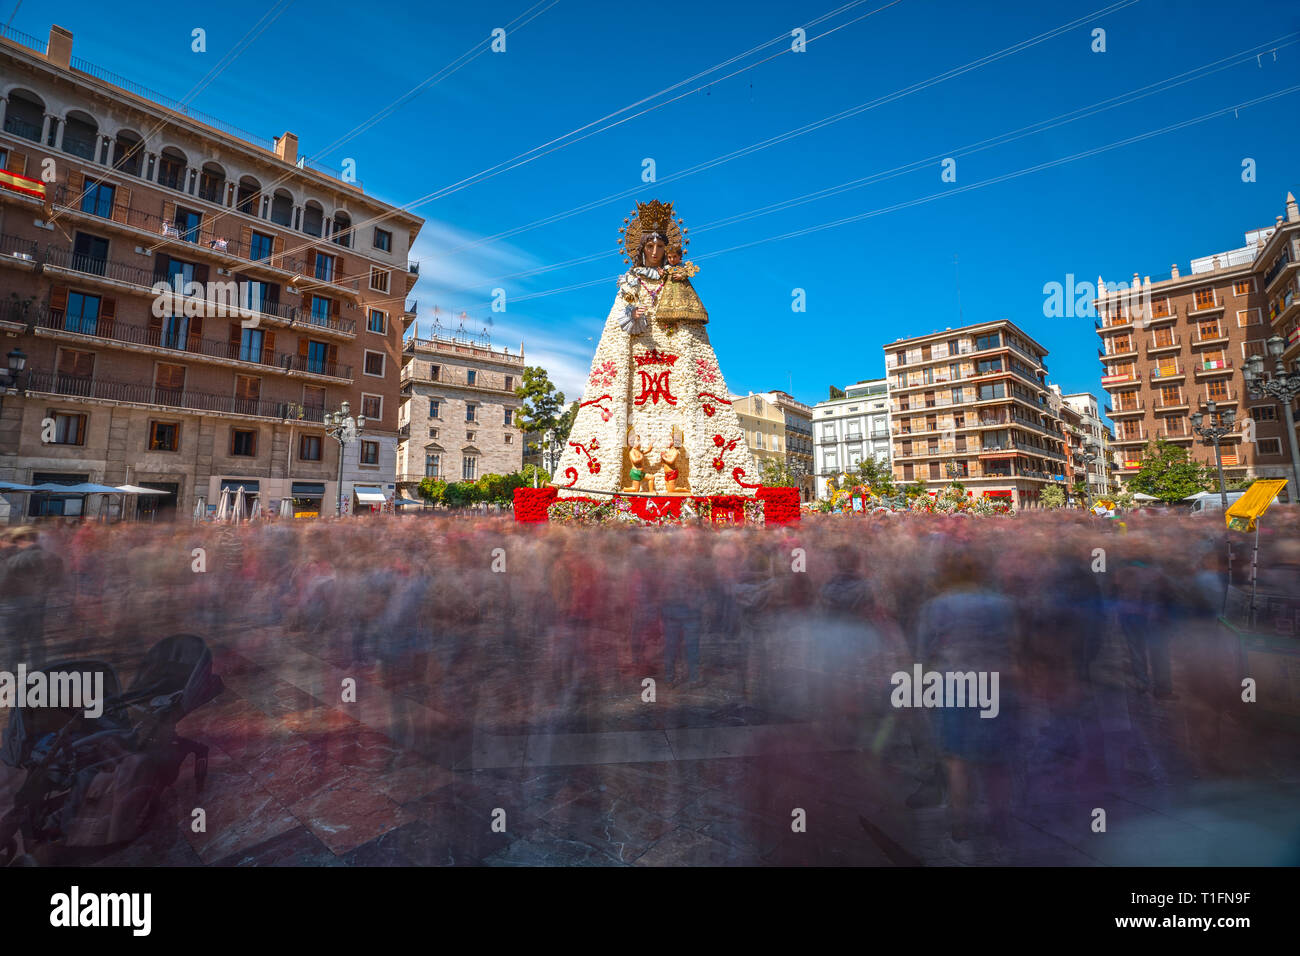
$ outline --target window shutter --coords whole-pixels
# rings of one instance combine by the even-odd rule
[[[300,358],[306,359],[308,355],[309,345],[309,340],[304,336],[299,338],[298,345],[298,354]]]
[[[330,299],[330,317],[335,320],[338,320],[340,316],[340,301],[336,299]]]
[[[161,363],[157,366],[155,378],[155,386],[160,389],[177,390],[183,390],[185,379],[185,367],[183,366]]]
[[[115,187],[114,196],[114,204],[112,212],[112,217],[114,221],[127,223],[132,194],[132,190],[124,187]]]
[[[336,366],[338,359],[338,346],[335,344],[330,344],[327,348],[327,365],[332,368]]]
[[[196,352],[200,350],[202,344],[203,316],[195,316],[190,319],[187,347],[188,351]]]
[[[275,332],[267,329],[264,333],[263,362],[269,364],[274,361],[275,349]]]
[[[163,212],[162,217],[166,222],[174,224],[176,213],[176,202],[168,200],[163,203]]]
[[[71,170],[68,175],[68,186],[71,197],[70,202],[80,207],[82,195],[85,189],[85,176],[83,172],[79,170]]]
[[[114,332],[116,299],[111,297],[102,297],[100,306],[99,319],[99,335],[112,338]]]
[[[252,231],[251,226],[246,225],[242,225],[240,229],[240,235],[239,242],[245,258],[251,258],[251,247]]]
[[[168,282],[169,278],[169,271],[170,257],[165,254],[159,253],[155,253],[155,259],[154,274],[155,282],[160,281]]]
[[[50,292],[49,308],[51,312],[57,312],[62,313],[66,311],[69,289],[65,286],[52,286]]]
[[[228,357],[237,359],[240,355],[240,347],[242,340],[242,328],[239,323],[231,322],[228,328]]]
[[[157,346],[161,343],[162,321],[162,317],[154,315],[151,313],[149,319],[149,330],[148,345]]]
[[[27,158],[26,154],[15,151],[10,151],[7,166],[8,171],[16,173],[20,175],[24,175],[26,170]]]
[[[282,261],[284,249],[284,238],[278,235],[273,237],[272,253],[272,264],[278,268],[285,268]]]
[[[203,287],[206,295],[206,289],[209,278],[209,266],[206,264],[196,264],[194,272],[195,281]]]

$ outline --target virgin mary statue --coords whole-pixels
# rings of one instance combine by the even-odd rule
[[[629,268],[619,279],[615,300],[605,323],[575,421],[553,479],[562,497],[635,488],[644,494],[747,494],[758,485],[758,476],[706,330],[708,315],[691,282],[699,267],[681,260],[689,239],[671,204],[656,200],[641,204],[620,230],[620,244]]]

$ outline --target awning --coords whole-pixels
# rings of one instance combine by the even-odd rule
[[[354,493],[357,501],[363,504],[382,504],[387,500],[378,486],[354,486]]]
[[[425,504],[424,501],[400,497],[395,497],[393,501],[394,506],[419,506]]]
[[[291,486],[291,497],[322,497],[325,492],[325,486],[323,482],[293,482]]]
[[[170,494],[170,492],[155,489],[151,489],[128,484],[125,484],[116,488],[119,493],[150,496],[164,496]]]
[[[259,491],[259,481],[255,480],[235,479],[236,480],[222,479],[220,487],[222,491],[228,489],[232,492],[236,492],[242,487],[245,494],[257,494]]]

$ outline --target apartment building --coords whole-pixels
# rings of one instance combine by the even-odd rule
[[[402,350],[401,403],[399,414],[398,485],[412,497],[417,497],[415,489],[425,476],[450,482],[475,480],[484,475],[514,473],[523,467],[524,439],[516,419],[523,402],[514,394],[524,372],[523,344],[517,353],[454,337],[419,338],[418,334],[406,340]]]
[[[1184,446],[1197,461],[1214,464],[1214,448],[1201,443],[1192,431],[1189,416],[1213,401],[1219,409],[1233,408],[1238,428],[1220,444],[1225,476],[1229,482],[1250,477],[1288,478],[1290,500],[1297,500],[1289,450],[1296,435],[1286,436],[1284,410],[1275,400],[1251,398],[1241,373],[1244,361],[1255,354],[1265,356],[1265,370],[1273,371],[1266,343],[1274,335],[1283,339],[1284,358],[1291,368],[1300,354],[1300,214],[1293,196],[1287,194],[1286,217],[1278,216],[1274,225],[1245,233],[1245,246],[1193,260],[1186,275],[1174,264],[1170,278],[1154,282],[1135,274],[1127,289],[1108,289],[1099,278],[1096,329],[1101,340],[1102,384],[1111,397],[1106,413],[1115,423],[1116,470],[1122,480],[1136,473],[1145,445],[1159,438]]]
[[[843,395],[820,403],[814,407],[814,423],[816,494],[819,499],[826,499],[830,493],[829,479],[845,473],[853,474],[868,454],[887,466],[890,462],[890,398],[889,383],[884,378],[860,381],[844,389]]]
[[[1096,396],[1091,393],[1085,392],[1060,396],[1063,403],[1078,414],[1079,420],[1076,426],[1081,432],[1082,454],[1089,490],[1094,497],[1108,492],[1111,487],[1110,469],[1109,428],[1101,418],[1100,405]]]
[[[1047,350],[1009,320],[998,320],[896,341],[884,347],[890,393],[895,479],[902,483],[920,482],[934,492],[956,479],[974,494],[1006,499],[1017,508],[1035,505],[1045,484],[1062,481],[1068,466],[1062,422],[1049,405],[1045,361]]]
[[[764,395],[780,410],[784,418],[785,432],[786,465],[789,471],[798,480],[802,501],[810,501],[815,493],[814,477],[815,465],[812,418],[814,413],[812,407],[800,402],[784,391],[775,390]]]
[[[269,509],[290,498],[297,514],[332,513],[339,488],[339,445],[325,432],[324,417],[346,403],[367,421],[359,439],[346,445],[342,491],[349,505],[364,506],[392,495],[395,485],[402,337],[415,315],[405,298],[417,278],[407,256],[423,220],[366,195],[360,183],[300,158],[293,132],[266,141],[175,103],[72,56],[73,34],[55,25],[46,43],[7,30],[0,40],[0,235],[0,325],[7,351],[16,347],[26,355],[26,371],[0,409],[0,478],[26,483],[127,482],[164,493],[139,502],[156,517],[191,513],[200,498],[214,508],[223,488],[243,487]],[[31,516],[73,511],[81,499],[34,495],[25,506]]]
[[[738,417],[740,427],[745,431],[746,439],[755,463],[761,476],[766,461],[772,461],[783,466],[786,460],[787,440],[784,414],[772,399],[771,394],[751,394],[747,396],[732,396],[732,406]]]

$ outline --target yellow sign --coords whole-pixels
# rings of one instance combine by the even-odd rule
[[[1276,497],[1288,485],[1285,479],[1261,480],[1254,482],[1237,501],[1230,506],[1225,515],[1226,524],[1229,529],[1248,532],[1254,530],[1256,519],[1263,515]]]
[[[319,517],[319,513],[310,511],[299,511],[294,514],[294,518],[315,518]]]

